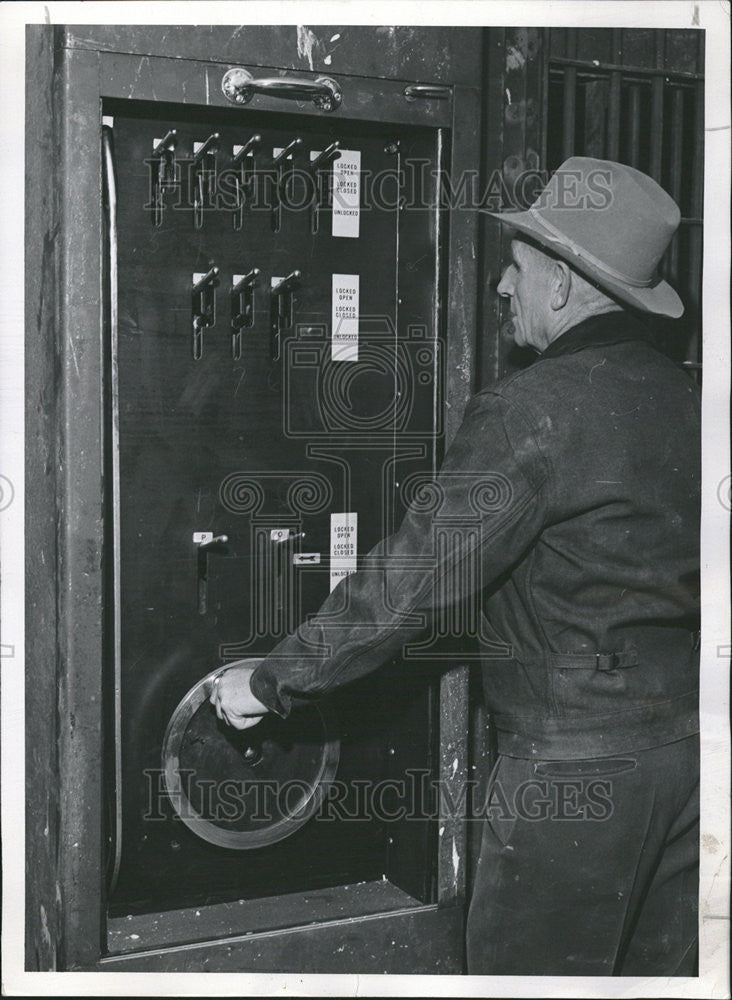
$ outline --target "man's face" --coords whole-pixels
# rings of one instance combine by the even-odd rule
[[[497,289],[498,294],[509,299],[514,329],[514,340],[519,347],[530,346],[542,352],[548,344],[547,328],[550,308],[549,304],[550,292],[551,261],[538,250],[515,238],[511,243],[512,262],[505,270]]]

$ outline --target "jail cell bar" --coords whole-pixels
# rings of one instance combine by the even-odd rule
[[[555,124],[547,139],[547,170],[555,170],[565,158],[576,155],[619,160],[651,175],[681,206],[681,224],[661,265],[661,276],[677,288],[687,308],[687,341],[684,351],[684,366],[693,370],[701,368],[700,314],[703,223],[703,183],[704,89],[702,32],[691,33],[682,59],[673,32],[654,31],[650,65],[631,65],[637,54],[620,29],[599,29],[592,45],[575,29],[552,33],[548,69],[549,119]],[[577,51],[580,40],[585,49]]]

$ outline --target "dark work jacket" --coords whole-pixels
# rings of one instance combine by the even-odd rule
[[[252,691],[266,705],[280,715],[372,671],[406,647],[417,665],[419,661],[417,639],[456,606],[466,606],[465,622],[473,620],[481,647],[485,701],[497,728],[499,752],[520,757],[557,758],[590,757],[661,745],[697,732],[700,478],[700,410],[698,390],[689,377],[648,342],[643,325],[624,311],[587,319],[554,341],[534,364],[473,396],[436,480],[416,484],[411,505],[398,531],[365,556],[358,572],[341,581],[314,617],[276,647],[252,675]]]

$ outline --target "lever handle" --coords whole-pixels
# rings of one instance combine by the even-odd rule
[[[202,143],[198,147],[194,152],[193,161],[194,166],[198,165],[203,158],[208,154],[217,152],[218,148],[218,141],[220,137],[220,133],[216,132],[212,134]]]
[[[238,165],[245,156],[254,151],[255,148],[261,144],[262,138],[261,134],[255,134],[243,145],[237,149],[234,147],[233,165]]]
[[[298,137],[293,140],[274,157],[273,162],[273,166],[279,166],[298,149],[303,145],[303,139]]]
[[[260,269],[255,267],[246,274],[241,277],[232,288],[232,295],[238,295],[245,287],[254,285],[260,273]]]
[[[173,129],[168,131],[164,137],[156,142],[154,146],[152,155],[155,157],[161,156],[164,152],[171,152],[175,150],[177,142],[177,129]]]
[[[195,295],[201,292],[209,285],[214,286],[217,284],[216,279],[219,273],[219,268],[216,266],[212,266],[209,271],[199,277],[194,282],[192,290],[192,294]]]
[[[310,163],[309,168],[313,173],[325,166],[332,161],[340,158],[342,154],[339,148],[339,142],[337,139],[323,151]]]
[[[224,534],[216,536],[210,538],[206,538],[198,543],[198,548],[199,552],[213,546],[220,544],[226,544],[228,541],[228,536]]]
[[[278,296],[291,291],[300,283],[302,275],[301,270],[294,270],[271,289],[272,296]]]

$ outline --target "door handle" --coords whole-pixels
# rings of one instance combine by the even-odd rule
[[[246,70],[238,67],[227,70],[222,80],[222,91],[228,100],[237,104],[246,104],[257,94],[292,100],[310,100],[321,110],[327,112],[335,111],[342,104],[342,91],[338,83],[330,77],[318,77],[315,81],[293,77],[255,78]]]
[[[450,87],[432,84],[413,84],[405,86],[404,95],[409,102],[418,99],[431,99],[444,100],[449,99],[451,92]]]

